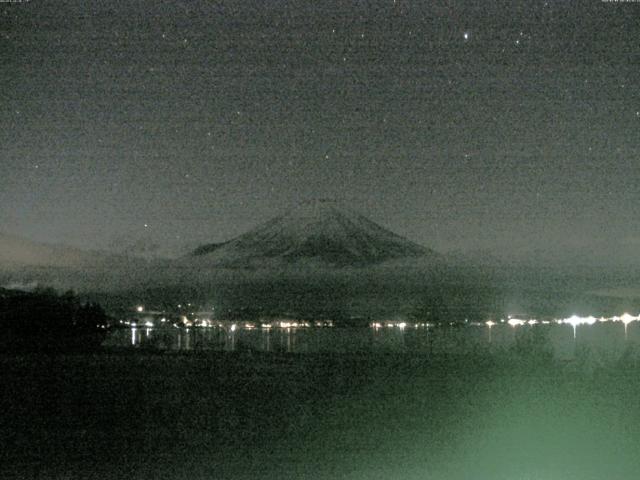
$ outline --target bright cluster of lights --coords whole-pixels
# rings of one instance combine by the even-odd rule
[[[614,321],[618,321],[622,322],[625,326],[634,321],[640,320],[640,315],[635,317],[625,312],[622,316],[618,317],[612,317],[610,320]],[[607,319],[604,321],[608,320],[610,319]]]
[[[332,327],[335,325],[334,324],[332,320],[318,320],[313,324],[317,327]]]
[[[512,326],[521,326],[526,324],[530,325],[555,323],[555,324],[584,325],[592,325],[598,322],[621,322],[628,325],[630,323],[634,321],[640,320],[640,316],[633,316],[625,312],[622,316],[604,317],[597,318],[592,316],[583,317],[576,315],[567,318],[541,321],[534,319],[525,320],[516,318],[509,316],[507,320],[501,318],[500,323],[506,323]],[[499,323],[488,319],[488,321],[484,322],[485,325],[491,327]]]
[[[158,311],[151,311],[141,304],[132,306],[133,316],[128,319],[119,320],[120,325],[133,326],[143,325],[153,328],[157,322],[163,323],[170,322],[174,327],[181,328],[197,327],[202,328],[219,328],[232,331],[239,329],[251,330],[257,328],[261,328],[267,330],[273,328],[289,329],[313,327],[334,327],[333,320],[324,319],[311,321],[283,318],[273,318],[261,319],[255,322],[247,321],[214,320],[215,314],[215,306],[207,310],[196,312],[197,303],[186,302],[177,304],[177,308],[182,311],[175,320],[168,319],[164,310]]]
[[[333,320],[319,320],[312,322],[286,319],[280,320],[261,320],[257,323],[245,322],[213,321],[210,313],[203,312],[198,314],[192,313],[195,318],[190,318],[186,315],[181,315],[180,320],[173,326],[189,327],[222,328],[233,332],[237,329],[251,330],[257,328],[267,329],[278,328],[285,329],[314,327],[333,327]],[[548,320],[526,319],[509,316],[498,321],[490,320],[483,322],[469,322],[465,319],[465,324],[479,326],[486,326],[491,330],[495,325],[506,324],[514,328],[529,325],[547,324],[570,325],[573,329],[574,339],[576,335],[577,327],[583,325],[593,325],[599,322],[620,322],[624,325],[625,335],[629,324],[640,320],[640,315],[636,316],[625,313],[620,316],[606,317],[582,316],[574,315],[567,318]],[[387,321],[378,321],[370,323],[370,327],[377,330],[384,328],[396,328],[402,330],[409,328],[417,328],[433,327],[434,323],[424,322],[408,322],[404,320],[389,320]],[[120,324],[135,328],[139,325],[143,325],[148,328],[152,328],[156,325],[148,317],[163,312],[153,312],[146,310],[144,306],[138,305],[134,308],[137,314],[146,313],[144,321],[120,320]],[[167,317],[162,317],[159,322],[164,323],[168,321]],[[177,308],[182,308],[184,304],[179,304]],[[185,305],[191,307],[191,302]],[[456,322],[450,322],[451,326]]]
[[[527,325],[548,324],[552,322],[545,320],[540,321],[536,319],[522,319],[516,318],[509,316],[506,323],[513,327]],[[490,320],[486,322],[485,321],[485,325],[491,327],[497,324],[497,323]],[[504,318],[499,322],[505,323]]]
[[[204,319],[200,318],[192,321],[188,317],[183,315],[180,320],[179,325],[186,327],[219,328],[234,331],[238,329],[251,330],[258,328],[266,329],[279,328],[285,329],[298,328],[307,328],[312,326],[321,327],[329,327],[334,325],[331,321],[320,321],[312,323],[305,321],[286,320],[253,322],[247,321],[241,322],[219,321],[214,321],[210,319]]]
[[[628,324],[640,320],[640,315],[635,316],[625,313],[619,316],[597,318],[593,316],[582,317],[577,315],[573,315],[567,318],[541,321],[534,319],[525,320],[516,318],[509,316],[506,323],[514,328],[525,325],[548,324],[556,324],[560,325],[564,324],[569,325],[573,328],[574,339],[576,336],[577,327],[581,325],[593,325],[598,322],[620,322],[624,324],[626,336]],[[490,329],[498,323],[488,319],[484,324]],[[505,323],[503,318],[499,323]]]
[[[278,321],[274,322],[271,322],[271,325],[277,327],[286,329],[291,328],[305,328],[310,327],[310,323],[302,321]]]
[[[374,322],[370,324],[370,327],[375,329],[390,328],[397,328],[401,329],[412,328],[416,328],[430,327],[434,325],[426,322],[418,323],[411,323],[404,321],[388,321],[386,322]]]
[[[512,327],[521,326],[527,323],[527,321],[521,319],[513,318],[509,318],[507,323]]]
[[[582,317],[575,315],[565,319],[559,320],[558,319],[558,323],[568,324],[573,326],[574,328],[579,325],[587,324],[588,325],[592,325],[598,321],[594,316]]]

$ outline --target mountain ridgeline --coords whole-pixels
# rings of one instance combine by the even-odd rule
[[[605,269],[569,270],[533,266],[528,268],[500,261],[484,251],[450,253],[445,257],[396,234],[358,214],[331,201],[316,201],[303,204],[239,236],[222,243],[203,245],[188,255],[173,259],[146,259],[34,242],[0,232],[0,288],[31,290],[38,286],[49,286],[61,291],[74,290],[103,305],[108,312],[125,312],[135,304],[155,305],[165,310],[186,302],[214,305],[220,317],[241,318],[275,317],[353,319],[403,318],[455,320],[498,318],[514,313],[542,317],[547,316],[564,317],[574,313],[610,316],[640,308],[636,297],[619,297],[597,293],[618,285],[638,285],[638,272],[616,272]]]
[[[433,251],[410,241],[384,228],[361,215],[338,205],[332,201],[316,201],[303,204],[227,242],[203,245],[195,250],[190,256],[208,264],[228,267],[257,266],[267,266],[271,264],[304,263],[337,266],[363,266],[377,264],[385,261],[412,258],[428,259],[435,262],[440,261],[440,256]]]

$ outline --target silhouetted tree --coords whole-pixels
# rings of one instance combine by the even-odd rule
[[[3,290],[0,295],[0,327],[3,333],[0,342],[0,348],[6,350],[63,351],[73,349],[92,349],[98,347],[104,339],[108,318],[103,309],[95,303],[82,303],[71,290],[59,295],[51,288],[41,288],[31,292]]]

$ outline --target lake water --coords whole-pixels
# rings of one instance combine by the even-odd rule
[[[640,405],[639,360],[618,362],[627,346],[640,344],[640,323],[629,324],[626,340],[622,323],[609,322],[577,326],[575,341],[571,325],[481,326],[350,328],[243,328],[240,323],[212,327],[178,328],[168,324],[151,328],[122,328],[111,331],[105,345],[117,348],[107,354],[73,355],[2,355],[0,402],[3,406],[2,432],[8,440],[0,467],[0,479],[84,478],[195,480],[222,478],[233,480],[299,478],[309,480],[382,480],[393,479],[476,480],[551,479],[574,480],[630,480],[640,471]],[[601,370],[582,362],[520,362],[517,355],[505,354],[498,349],[519,346],[536,352],[535,340],[541,333],[546,345],[559,357],[568,359],[587,348],[599,354],[589,356]],[[302,355],[156,355],[155,349],[174,351],[243,351],[297,352]],[[497,355],[465,355],[455,359],[434,355],[480,353],[492,349]],[[410,355],[374,355],[378,352],[406,352]],[[330,352],[366,354],[340,356]]]
[[[246,350],[295,353],[412,352],[424,354],[462,354],[485,349],[520,346],[525,349],[538,339],[559,358],[572,358],[577,352],[586,350],[602,355],[621,354],[628,345],[640,344],[640,325],[629,325],[626,335],[622,323],[600,323],[593,325],[578,326],[575,337],[571,325],[539,325],[514,327],[504,324],[494,325],[491,329],[484,325],[421,327],[344,328],[340,327],[266,328],[243,328],[241,324],[228,324],[223,326],[207,327],[177,328],[173,326],[126,328],[117,329],[111,332],[105,343],[106,347],[130,348],[134,349],[145,348],[179,351],[239,351]]]

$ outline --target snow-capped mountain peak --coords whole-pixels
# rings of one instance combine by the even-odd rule
[[[438,256],[433,251],[412,242],[382,227],[363,216],[330,200],[314,200],[300,205],[256,228],[227,242],[202,246],[193,252],[192,256],[214,264],[238,266],[276,260],[290,262],[313,260],[332,265],[359,265],[376,263],[387,260],[410,257]]]

